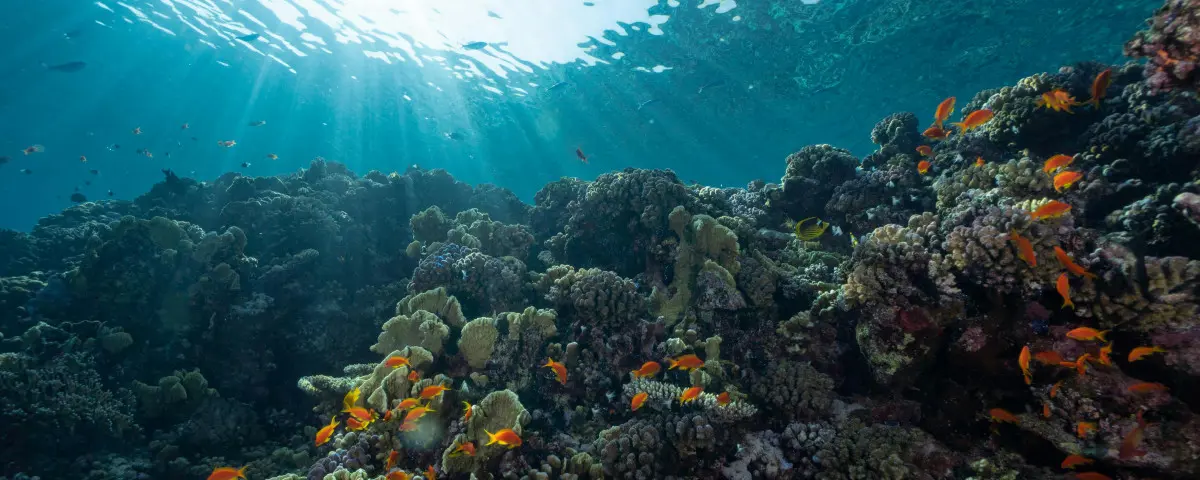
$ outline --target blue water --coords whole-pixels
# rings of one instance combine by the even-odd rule
[[[737,187],[755,178],[778,180],[785,156],[807,144],[830,143],[863,155],[872,149],[868,133],[877,120],[895,111],[912,111],[927,120],[939,99],[958,94],[962,106],[972,93],[1080,60],[1120,62],[1120,45],[1161,1],[1143,0],[1104,2],[864,0],[705,2],[690,1],[594,0],[594,7],[570,0],[395,2],[376,0],[214,0],[36,1],[0,0],[0,79],[0,154],[12,159],[0,168],[0,227],[27,231],[41,217],[69,206],[76,187],[90,199],[133,199],[162,177],[163,168],[207,181],[229,170],[267,176],[297,170],[317,156],[346,163],[356,172],[404,170],[408,165],[447,169],[459,180],[505,186],[529,202],[540,186],[563,175],[587,179],[624,167],[672,168],[686,181]],[[78,72],[58,72],[43,67],[73,61],[88,63]],[[46,151],[25,157],[23,148],[42,144]],[[586,166],[575,158],[576,147],[590,156]],[[253,32],[261,37],[250,42],[233,39]],[[462,48],[473,42],[489,42],[481,49]],[[236,147],[222,148],[219,140],[236,140]],[[153,159],[134,153],[149,148]]]

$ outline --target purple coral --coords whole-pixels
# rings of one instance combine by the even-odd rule
[[[1200,87],[1200,75],[1196,71],[1197,63],[1200,59],[1200,3],[1193,0],[1167,0],[1153,16],[1148,29],[1140,31],[1124,46],[1126,55],[1137,58],[1147,58],[1144,74],[1150,87],[1156,91],[1181,90],[1195,90]]]

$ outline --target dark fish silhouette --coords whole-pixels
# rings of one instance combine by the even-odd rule
[[[488,42],[472,42],[466,44],[462,46],[465,50],[477,50],[482,49],[488,46]]]
[[[87,197],[81,193],[74,193],[70,196],[70,200],[75,203],[82,203],[87,201]]]
[[[586,6],[590,7],[595,5],[595,3],[594,2],[586,1],[588,2],[583,2],[583,5]]]
[[[10,157],[6,156],[0,156],[0,165],[2,165],[7,163],[10,161]]]
[[[253,33],[247,35],[236,37],[236,39],[247,43],[256,41],[262,36],[257,33]]]
[[[707,89],[724,86],[725,82],[721,80],[716,80],[703,85],[698,89],[698,94],[701,94]]]
[[[114,194],[112,190],[108,190],[107,193],[108,196],[111,197],[114,195]]]
[[[490,11],[488,11],[488,16],[494,18],[501,19],[504,18],[494,12]]]
[[[53,65],[44,65],[46,69],[53,71],[68,73],[78,72],[87,66],[86,62],[78,61],[74,61]]]
[[[32,170],[28,169],[23,169],[19,171],[24,174],[29,175],[33,173]]]

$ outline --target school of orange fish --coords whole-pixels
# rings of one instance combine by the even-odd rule
[[[404,399],[393,408],[382,414],[360,405],[361,392],[357,387],[344,395],[342,413],[346,415],[340,422],[337,415],[315,433],[314,443],[317,448],[327,444],[344,420],[346,430],[362,431],[378,420],[389,424],[400,418],[399,432],[409,432],[417,430],[417,422],[427,414],[434,411],[429,404],[452,388],[442,385],[431,385],[422,389],[417,396]],[[503,429],[496,432],[485,431],[490,440],[483,447],[494,446],[512,449],[522,445],[522,438],[513,429]],[[399,451],[391,450],[384,466],[385,480],[409,480],[412,475],[401,468]],[[694,354],[686,354],[669,360],[669,369],[678,369],[685,372],[703,367],[705,362]],[[245,479],[245,468],[220,467],[213,470],[207,480],[226,480]],[[654,378],[662,369],[660,363],[648,360],[638,369],[630,373],[633,380]],[[542,367],[549,368],[559,384],[566,385],[568,378],[568,371],[565,364],[549,358]],[[677,399],[681,405],[694,401],[704,392],[701,386],[691,386],[683,391]],[[450,453],[451,457],[460,455],[475,456],[478,450],[474,442],[466,442],[459,445]],[[393,368],[407,367],[413,369],[409,359],[401,356],[391,356],[384,361],[386,365]],[[643,407],[649,396],[648,392],[640,391],[633,396],[630,405],[631,411],[635,412]],[[723,407],[732,402],[730,392],[723,392],[715,397],[719,407]],[[469,421],[473,414],[473,406],[464,400],[463,422]],[[436,480],[436,468],[430,464],[422,473],[427,480]],[[421,379],[421,373],[411,369],[407,379],[415,382]]]
[[[1018,356],[1018,363],[1026,384],[1033,385],[1033,373],[1030,367],[1031,359],[1046,365],[1072,369],[1079,375],[1084,375],[1091,364],[1110,366],[1113,343],[1104,338],[1108,331],[1099,331],[1090,327],[1078,327],[1066,333],[1067,338],[1080,342],[1103,342],[1094,357],[1091,353],[1084,353],[1070,362],[1054,351],[1032,353],[1029,346],[1024,346]],[[1106,69],[1097,75],[1091,86],[1091,99],[1081,103],[1063,89],[1054,89],[1045,93],[1035,100],[1035,108],[1045,108],[1058,112],[1072,113],[1072,107],[1087,106],[1098,109],[1111,80],[1111,69]],[[1097,277],[1074,261],[1060,246],[1054,246],[1055,256],[1064,271],[1056,278],[1055,287],[1063,300],[1061,308],[1074,307],[1070,294],[1070,274],[1089,281]],[[1056,192],[1062,193],[1084,177],[1079,171],[1066,170],[1075,159],[1073,155],[1059,154],[1046,159],[1043,165],[1043,173],[1054,176],[1052,182]],[[1148,424],[1142,418],[1143,411],[1139,411],[1136,416],[1137,424],[1123,438],[1118,455],[1122,460],[1145,455],[1146,451],[1139,448]],[[955,97],[949,97],[939,104],[935,112],[935,121],[922,135],[931,140],[945,140],[951,133],[942,127],[954,109]],[[1071,204],[1057,200],[1050,200],[1028,213],[1033,221],[1045,220],[1062,216],[1071,210]],[[1037,266],[1037,259],[1031,242],[1013,229],[1008,236],[1019,258],[1031,267]],[[992,118],[992,111],[983,109],[972,112],[956,125],[962,134],[980,126]],[[918,174],[925,175],[933,167],[934,151],[928,144],[916,147],[918,155],[929,160],[921,160],[917,166]],[[1127,361],[1131,363],[1166,350],[1158,346],[1139,346],[1128,352]],[[1021,424],[1018,416],[1002,408],[991,408],[987,416],[994,422]],[[1139,382],[1128,386],[1126,391],[1137,394],[1164,391],[1168,388],[1159,383]],[[1070,454],[1060,463],[1062,469],[1073,469],[1093,463],[1093,459],[1077,454]],[[1084,439],[1097,429],[1097,422],[1075,421],[1077,438]],[[1110,480],[1109,476],[1096,472],[1076,472],[1074,477],[1083,480]],[[1058,380],[1049,387],[1048,398],[1056,399],[1064,380]],[[1043,418],[1050,418],[1052,414],[1050,403],[1044,402],[1041,411]],[[975,162],[975,166],[983,166],[985,162],[981,156]]]

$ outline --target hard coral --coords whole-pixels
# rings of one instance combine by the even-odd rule
[[[1144,73],[1148,84],[1156,91],[1179,90],[1196,91],[1200,86],[1200,74],[1195,70],[1200,59],[1200,5],[1190,0],[1167,0],[1154,14],[1148,29],[1137,32],[1133,38],[1125,44],[1125,54],[1135,58],[1147,58]]]
[[[859,162],[849,151],[828,145],[810,145],[786,158],[787,166],[784,176],[781,180],[782,188],[772,203],[795,220],[821,215],[824,206],[830,199],[836,187],[854,178]]]

